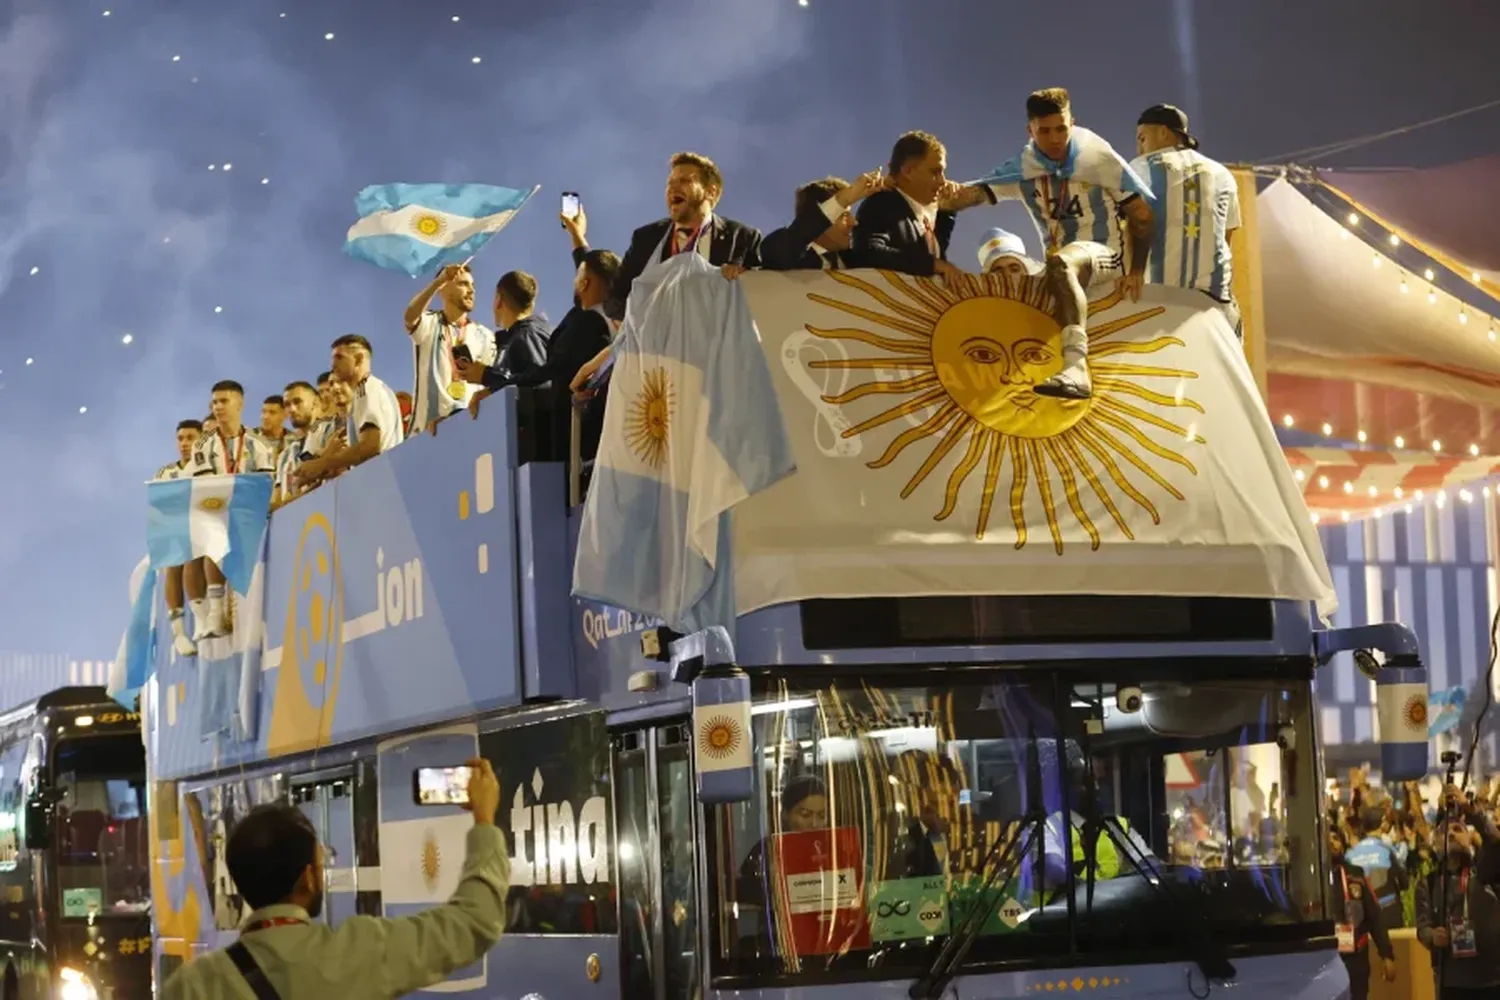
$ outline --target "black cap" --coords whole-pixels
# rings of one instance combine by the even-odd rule
[[[1198,140],[1189,133],[1189,124],[1188,115],[1173,105],[1159,104],[1150,107],[1143,111],[1138,119],[1137,125],[1159,125],[1167,128],[1179,136],[1188,149],[1197,149],[1199,145]]]

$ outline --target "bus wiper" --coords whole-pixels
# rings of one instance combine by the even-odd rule
[[[1168,884],[1160,869],[1137,848],[1116,817],[1101,815],[1097,783],[1093,771],[1093,760],[1089,744],[1088,729],[1085,724],[1080,739],[1080,749],[1083,755],[1085,801],[1084,805],[1083,843],[1086,871],[1086,912],[1092,912],[1095,879],[1096,841],[1100,830],[1110,837],[1118,856],[1125,857],[1141,880],[1166,902],[1168,911],[1181,916],[1183,938],[1188,956],[1197,966],[1207,982],[1231,980],[1236,976],[1235,966],[1228,960],[1227,952],[1211,931],[1207,920],[1195,919],[1194,907]]]
[[[989,916],[989,894],[994,884],[1009,885],[1021,863],[1028,857],[1034,842],[1038,845],[1038,857],[1043,853],[1046,812],[1040,805],[1042,784],[1035,726],[1030,731],[1027,752],[1027,799],[1039,804],[1026,813],[1015,838],[1008,841],[1002,834],[990,848],[980,866],[980,871],[986,874],[972,905],[957,926],[953,928],[931,967],[913,984],[907,993],[912,1000],[937,1000],[946,989]]]

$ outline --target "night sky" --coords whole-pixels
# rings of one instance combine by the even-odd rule
[[[538,277],[544,308],[556,320],[569,306],[571,263],[556,216],[559,191],[582,192],[592,244],[622,250],[632,228],[660,217],[667,156],[686,147],[714,157],[727,177],[721,213],[769,230],[788,222],[795,185],[832,172],[851,178],[884,162],[898,133],[923,127],[947,141],[951,178],[975,178],[1016,152],[1024,139],[1024,94],[1039,86],[1069,86],[1077,118],[1133,157],[1134,116],[1152,102],[1183,105],[1207,153],[1225,161],[1266,161],[1291,151],[1381,131],[1500,97],[1492,44],[1500,34],[1500,2],[1473,0],[1420,4],[1381,0],[1147,0],[1042,4],[997,0],[663,0],[515,2],[511,0],[0,0],[0,511],[0,649],[112,657],[127,616],[127,573],[144,552],[144,480],[174,456],[175,421],[205,415],[211,383],[233,377],[247,386],[247,423],[257,423],[260,398],[327,368],[329,342],[352,330],[373,340],[376,372],[397,388],[410,387],[410,356],[400,317],[414,282],[345,257],[340,250],[360,187],[383,182],[483,182],[543,190],[474,262],[484,323],[495,278],[514,267]],[[1490,111],[1330,159],[1328,165],[1428,165],[1500,151],[1500,111]],[[965,214],[951,256],[969,270],[982,228],[999,224],[1036,238],[1015,207]]]

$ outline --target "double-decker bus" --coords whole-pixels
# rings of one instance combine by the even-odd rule
[[[496,997],[687,999],[713,995],[763,998],[1083,995],[1200,997],[1228,982],[1255,996],[1335,997],[1348,988],[1335,945],[1312,678],[1340,650],[1379,650],[1389,775],[1425,771],[1424,682],[1414,639],[1399,625],[1325,631],[1293,578],[1296,558],[1321,566],[1321,554],[1216,543],[1198,527],[1228,519],[1247,495],[1265,502],[1253,526],[1306,515],[1298,496],[1221,462],[1211,491],[1192,494],[1157,478],[1162,537],[1199,546],[1185,555],[1161,544],[1159,573],[1130,570],[1125,540],[1081,550],[1085,573],[1060,586],[1064,529],[1032,521],[1050,563],[933,523],[932,510],[892,505],[866,539],[799,523],[813,505],[763,496],[782,520],[785,575],[822,544],[864,569],[857,587],[815,581],[794,596],[761,577],[765,597],[726,626],[681,635],[653,617],[570,595],[582,516],[577,458],[536,454],[518,415],[532,400],[510,388],[435,436],[410,442],[279,509],[270,522],[257,712],[248,739],[204,735],[205,676],[225,665],[173,659],[170,641],[144,694],[152,785],[157,976],[233,939],[245,909],[224,864],[225,834],[250,807],[275,800],[297,804],[321,832],[327,861],[324,921],[408,913],[446,899],[458,874],[467,814],[414,802],[413,770],[483,756],[495,763],[513,866],[506,934],[486,956],[433,991]],[[925,278],[749,275],[742,279],[764,342],[780,401],[791,424],[802,380],[786,329],[805,335],[819,324],[784,321],[778,303],[833,298],[853,280],[883,281],[941,304],[943,291]],[[1271,435],[1264,411],[1241,400],[1215,426],[1220,448],[1250,448]],[[985,324],[987,306],[950,305],[960,320],[1034,367],[1046,348]],[[1035,293],[998,279],[986,285],[1000,320],[1044,324]],[[747,692],[746,727],[705,719],[712,688],[727,679]],[[739,791],[705,795],[701,782],[731,755],[747,763]],[[819,454],[848,459],[835,441],[798,451],[798,477],[812,475]],[[1188,309],[1196,297],[1151,289],[1141,310]],[[1259,597],[1233,581],[1274,560]],[[1111,437],[1099,430],[1051,454],[1079,455]],[[1160,350],[1160,330],[1142,332],[1123,355]],[[592,532],[640,532],[593,513]],[[1024,477],[1010,509],[1023,542]],[[912,406],[895,429],[924,427],[925,411]],[[1131,482],[1110,457],[1092,471]],[[1134,396],[1173,405],[1172,387]],[[917,299],[887,311],[926,316]],[[1421,741],[1397,732],[1420,722]]]
[[[139,716],[110,700],[101,687],[69,687],[56,690],[0,715],[0,970],[0,996],[7,1000],[56,997],[68,1000],[150,997],[152,984],[149,862],[145,756]]]

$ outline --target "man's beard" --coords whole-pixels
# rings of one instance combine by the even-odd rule
[[[317,919],[321,916],[324,899],[324,892],[320,889],[314,893],[306,908],[309,917],[313,919]]]
[[[1474,858],[1472,850],[1467,847],[1451,846],[1448,851],[1448,861],[1450,865],[1454,865],[1460,868],[1469,867],[1473,862]]]

